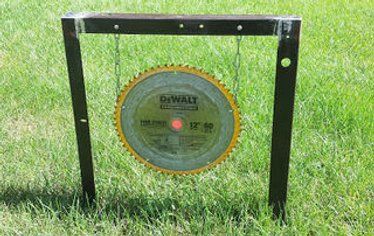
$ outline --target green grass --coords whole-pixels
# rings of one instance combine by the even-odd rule
[[[0,234],[93,234],[164,235],[187,234],[215,235],[230,234],[238,235],[259,234],[311,235],[336,234],[345,235],[374,234],[373,178],[374,106],[374,63],[372,46],[374,37],[374,1],[355,1],[196,1],[83,1],[20,1],[2,0],[0,7]],[[98,209],[83,209],[79,201],[81,187],[71,104],[60,21],[60,17],[68,11],[207,14],[234,14],[252,13],[301,15],[303,20],[289,184],[288,213],[289,224],[283,227],[271,219],[271,212],[267,205],[268,180],[276,47],[277,39],[272,37],[245,37],[242,46],[241,88],[239,101],[243,115],[244,131],[239,145],[231,157],[219,167],[196,176],[174,177],[159,174],[145,168],[128,155],[121,146],[113,126],[115,91],[113,56],[114,41],[112,35],[81,35],[91,128],[98,199]],[[171,63],[197,66],[215,75],[231,88],[234,74],[235,37],[222,37],[123,36],[121,42],[123,85],[135,74],[151,66]]]

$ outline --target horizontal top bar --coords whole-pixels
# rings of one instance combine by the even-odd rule
[[[290,15],[279,16],[275,15],[176,15],[154,14],[139,14],[99,13],[69,13],[62,17],[62,22],[74,20],[77,29],[81,33],[107,33],[130,34],[164,34],[187,35],[275,35],[279,34],[279,26],[286,22],[289,32],[295,23],[300,25],[301,17]]]
[[[270,20],[289,20],[300,21],[302,17],[291,15],[262,15],[258,14],[250,15],[243,14],[239,15],[187,15],[165,14],[146,14],[124,13],[68,13],[61,18],[71,18],[90,19],[88,18],[95,19],[119,19],[146,20],[144,19],[151,20],[230,20],[228,21],[235,20]]]

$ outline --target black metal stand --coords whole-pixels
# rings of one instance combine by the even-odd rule
[[[264,36],[277,36],[279,40],[276,69],[273,127],[272,139],[269,195],[269,204],[273,206],[275,217],[280,217],[285,220],[285,212],[291,139],[297,65],[301,22],[301,18],[296,16],[239,15],[167,15],[145,14],[109,14],[84,13],[74,14],[70,13],[62,18],[63,31],[73,107],[79,155],[83,192],[85,199],[92,203],[95,198],[95,188],[92,157],[86,99],[79,37],[79,33],[154,34],[185,35],[241,35]],[[288,60],[291,64],[285,65],[284,60]]]

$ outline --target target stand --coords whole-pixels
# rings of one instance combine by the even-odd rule
[[[222,35],[245,36],[278,36],[278,46],[276,68],[274,105],[270,170],[269,203],[273,208],[274,216],[285,220],[286,215],[285,208],[286,202],[292,127],[299,42],[300,36],[301,18],[296,16],[248,15],[176,15],[142,14],[80,13],[69,13],[62,17],[62,25],[73,108],[83,191],[83,195],[89,203],[95,200],[95,187],[88,115],[80,46],[79,34],[83,33],[106,34],[152,34],[175,35]]]

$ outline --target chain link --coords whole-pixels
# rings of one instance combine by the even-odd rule
[[[235,74],[234,81],[234,89],[233,89],[235,101],[237,102],[238,100],[238,95],[240,87],[239,70],[240,70],[241,62],[240,44],[242,40],[242,35],[238,35],[236,40],[237,44],[237,49],[234,61]]]
[[[115,75],[116,79],[116,92],[118,96],[120,92],[120,86],[121,68],[121,63],[119,43],[119,34],[114,34],[115,45],[115,49],[114,62],[115,63],[114,70]]]

